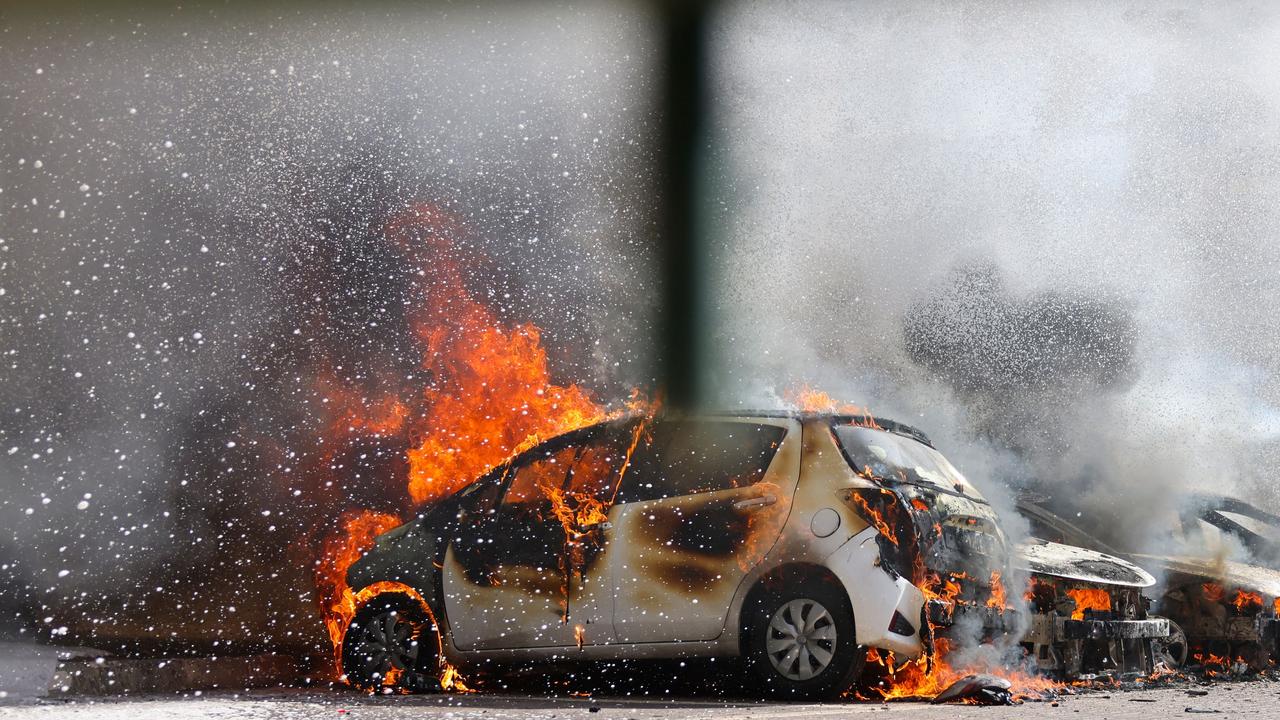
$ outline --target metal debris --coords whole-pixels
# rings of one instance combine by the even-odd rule
[[[1007,680],[993,675],[979,674],[966,676],[953,683],[934,698],[931,704],[960,703],[986,705],[1015,705],[1010,689],[1012,684]]]

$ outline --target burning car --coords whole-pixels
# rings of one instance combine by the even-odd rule
[[[1280,518],[1234,498],[1214,496],[1190,496],[1183,512],[1172,525],[1170,542],[1181,548],[1201,551],[1167,555],[1124,553],[1130,560],[1164,576],[1163,590],[1157,609],[1171,621],[1171,637],[1160,645],[1162,660],[1173,669],[1191,663],[1219,669],[1232,665],[1246,665],[1256,670],[1267,667],[1280,650],[1280,571],[1268,567],[1225,559],[1225,548],[1231,537],[1255,557],[1274,558]],[[1095,520],[1085,509],[1046,495],[1026,492],[1018,497],[1017,508],[1031,523],[1034,535],[1093,547],[1110,553],[1123,554],[1099,538],[1100,533],[1084,529]],[[1075,518],[1064,518],[1064,508]]]
[[[988,634],[1007,632],[1019,619],[1005,597],[1012,549],[990,504],[917,429],[865,415],[793,414],[634,417],[603,422],[545,441],[513,457],[409,523],[377,536],[376,545],[348,569],[347,581],[362,603],[341,640],[341,664],[348,680],[359,687],[416,686],[446,660],[464,665],[491,662],[742,656],[770,693],[790,697],[829,696],[846,690],[864,667],[869,648],[900,661],[933,657],[940,640],[975,616]],[[1103,558],[1131,575],[1111,577],[1107,610],[1093,606],[1094,615],[1040,623],[1038,641],[1065,659],[1069,642],[1144,638],[1168,632],[1163,620],[1147,618],[1136,588],[1154,580],[1122,560]],[[1050,613],[1075,610],[1056,596],[1099,579],[1099,554],[1076,548],[1070,561],[1044,559],[1033,569],[1046,579]]]

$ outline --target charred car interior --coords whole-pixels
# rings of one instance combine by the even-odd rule
[[[1122,558],[1047,542],[1015,547],[982,494],[915,429],[878,417],[814,413],[760,413],[695,416],[670,414],[614,419],[559,436],[519,453],[408,523],[377,536],[376,545],[350,567],[346,579],[363,603],[340,642],[346,679],[361,687],[431,688],[442,671],[510,662],[705,657],[741,658],[771,695],[818,698],[847,692],[869,664],[893,668],[944,663],[949,650],[969,644],[1017,641],[1028,666],[1069,680],[1087,672],[1151,672],[1170,625],[1149,613],[1142,591],[1155,580]]]

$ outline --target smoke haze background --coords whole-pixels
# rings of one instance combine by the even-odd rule
[[[921,3],[863,2],[731,6],[716,34],[715,96],[721,149],[714,157],[715,209],[724,229],[717,242],[718,384],[724,401],[754,406],[771,400],[774,390],[803,380],[921,427],[987,492],[1003,495],[999,482],[1044,489],[1110,515],[1114,542],[1169,552],[1166,535],[1181,490],[1233,491],[1274,506],[1280,379],[1277,355],[1280,246],[1274,235],[1280,219],[1280,82],[1273,71],[1280,46],[1280,11],[1249,3]]]
[[[405,318],[414,305],[435,299],[382,231],[390,217],[424,203],[457,228],[452,240],[468,258],[471,290],[506,319],[540,326],[557,376],[585,384],[605,400],[652,379],[652,209],[635,198],[648,195],[651,67],[644,15],[629,5],[565,4],[488,5],[477,8],[387,4],[358,10],[276,3],[247,8],[198,4],[162,9],[57,5],[5,10],[0,20],[0,124],[0,349],[4,360],[0,407],[0,599],[6,614],[112,635],[277,643],[316,639],[322,631],[311,596],[314,543],[333,529],[333,517],[345,507],[406,508],[403,439],[336,448],[322,445],[333,400],[316,380],[331,375],[355,391],[421,390],[411,382],[422,351]]]
[[[389,441],[344,448],[332,462],[315,442],[330,414],[312,379],[330,371],[358,389],[403,384],[420,361],[403,313],[418,301],[414,272],[381,236],[385,220],[414,203],[429,203],[459,222],[459,247],[473,255],[472,287],[505,317],[543,327],[556,374],[609,399],[652,382],[655,290],[650,30],[645,12],[629,5],[382,6],[363,12],[279,6],[134,12],[53,6],[0,15],[0,532],[0,603],[6,616],[78,618],[105,628],[170,619],[184,632],[282,642],[321,631],[312,608],[309,541],[344,507],[400,508],[404,446]],[[782,406],[784,390],[803,381],[920,427],[1013,519],[1002,485],[1064,487],[1096,506],[1122,510],[1118,541],[1149,545],[1183,488],[1230,489],[1274,505],[1280,426],[1277,339],[1280,92],[1280,9],[1244,4],[858,3],[727,4],[712,29],[713,140],[710,167],[715,364],[706,373],[722,404]]]

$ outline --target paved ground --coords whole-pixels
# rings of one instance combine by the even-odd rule
[[[321,718],[375,720],[403,718],[447,718],[451,720],[491,720],[528,719],[583,720],[673,718],[732,720],[776,720],[857,717],[878,715],[927,720],[962,718],[1063,718],[1073,716],[1122,720],[1129,718],[1186,717],[1200,712],[1228,717],[1280,717],[1280,683],[1263,681],[1219,684],[1189,688],[1207,695],[1191,696],[1187,687],[1123,692],[1091,693],[1061,698],[1055,703],[1031,702],[1012,707],[933,706],[921,703],[863,703],[797,704],[741,702],[691,698],[654,699],[550,697],[515,693],[456,696],[369,697],[345,691],[276,690],[246,693],[209,693],[178,698],[151,697],[126,700],[43,700],[16,706],[0,707],[0,718],[99,718],[129,720],[192,718],[263,720],[268,719]]]
[[[484,679],[488,691],[469,695],[366,696],[343,687],[329,688],[188,692],[178,695],[149,695],[125,699],[78,697],[51,699],[45,695],[59,659],[94,652],[78,648],[50,648],[27,643],[0,643],[0,720],[11,718],[118,718],[125,720],[196,718],[252,720],[310,718],[377,720],[403,718],[446,718],[450,720],[585,719],[647,720],[657,718],[789,720],[807,718],[836,718],[880,715],[923,720],[952,720],[956,718],[1132,718],[1187,717],[1200,713],[1229,717],[1280,717],[1280,681],[1265,680],[1205,683],[1183,682],[1176,686],[1142,691],[1093,691],[1010,707],[933,706],[918,702],[844,702],[820,704],[761,702],[748,699],[751,689],[741,683],[746,674],[717,666],[687,667],[684,662],[596,668],[567,673],[544,670],[506,673]],[[595,696],[573,696],[570,689]]]

